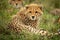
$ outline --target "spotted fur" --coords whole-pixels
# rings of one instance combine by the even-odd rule
[[[10,0],[7,2],[15,8],[20,8],[24,6],[24,0]]]
[[[9,29],[15,30],[16,32],[20,32],[25,30],[35,34],[40,34],[40,35],[47,35],[48,32],[42,29],[35,28],[38,27],[38,24],[42,14],[44,13],[42,12],[42,7],[36,4],[31,4],[27,6],[20,10],[12,19],[8,26],[9,27]],[[32,15],[37,17],[34,19],[29,18],[32,17]],[[41,7],[41,8],[40,7]],[[37,11],[37,12],[36,11]],[[36,13],[35,12],[36,12]],[[29,16],[30,15],[30,16]]]

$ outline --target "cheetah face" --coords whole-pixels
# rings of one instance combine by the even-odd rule
[[[30,20],[35,20],[39,19],[42,14],[43,14],[42,9],[42,7],[36,4],[32,4],[34,5],[30,5],[26,6],[26,10],[25,14],[27,15]]]
[[[23,4],[23,1],[21,0],[9,0],[9,2],[12,6],[16,8],[20,8]]]

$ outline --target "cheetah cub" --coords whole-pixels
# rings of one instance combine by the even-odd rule
[[[19,8],[23,7],[24,3],[24,0],[10,0],[7,2],[15,8]]]
[[[48,32],[42,29],[39,29],[37,28],[39,23],[39,21],[43,13],[42,8],[43,7],[37,4],[30,4],[28,5],[27,5],[18,12],[15,16],[15,18],[14,16],[8,26],[9,28],[14,30],[18,32],[25,30],[33,33],[36,34],[46,35],[47,33]]]

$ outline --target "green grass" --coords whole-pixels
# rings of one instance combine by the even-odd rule
[[[10,20],[11,20],[11,16],[17,14],[15,13],[19,10],[15,9],[13,10],[15,11],[8,12],[8,10],[6,9],[11,8],[9,6],[5,5],[3,5],[1,6],[0,7],[0,40],[60,40],[60,35],[58,36],[54,36],[51,38],[45,37],[47,36],[43,37],[39,35],[37,35],[30,33],[29,33],[25,32],[27,33],[23,32],[19,34],[13,32],[9,30],[7,30],[7,26]],[[40,22],[39,28],[44,28],[44,29],[49,31],[50,32],[56,32],[58,28],[59,29],[60,28],[60,24],[56,23],[53,22],[59,17],[57,16],[55,16],[51,14],[44,9],[44,14],[42,16],[42,20]],[[7,4],[5,1],[2,1],[2,4],[6,3]],[[6,8],[4,7],[5,8],[1,7],[4,6],[8,6]]]
[[[16,10],[14,12],[11,12],[11,14],[8,13],[7,11],[4,11],[4,13],[1,11],[2,14],[0,14],[0,40],[60,40],[60,36],[54,36],[52,38],[49,38],[45,36],[45,37],[41,37],[40,35],[35,35],[35,34],[28,33],[26,32],[26,33],[20,33],[20,34],[18,34],[10,31],[10,30],[7,30],[7,25],[10,19],[10,20],[12,15],[14,15],[17,12]],[[42,15],[42,19],[40,23],[40,26],[38,27],[43,28],[49,31],[49,32],[54,32],[57,31],[57,29],[59,29],[60,28],[60,25],[56,23],[54,23],[54,21],[56,18],[58,18],[58,16],[54,16],[48,13],[47,11],[44,11],[44,14]],[[14,13],[14,14],[13,13]],[[54,19],[54,20],[53,19]]]

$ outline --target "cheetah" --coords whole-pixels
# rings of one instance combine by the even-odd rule
[[[54,9],[49,12],[54,15],[60,16],[60,9]]]
[[[24,8],[20,8],[22,9],[18,12],[17,13],[12,19],[8,26],[10,30],[11,29],[17,31],[15,32],[20,32],[25,30],[35,34],[46,35],[48,32],[46,30],[40,29],[37,28],[39,24],[38,24],[41,17],[43,13],[42,8],[43,7],[37,4],[28,4],[30,5],[26,5]]]
[[[24,0],[9,0],[8,3],[15,8],[19,8],[23,7],[24,3]]]
[[[25,14],[26,15],[26,18],[27,20],[26,20],[23,18],[23,21],[22,22],[24,22],[26,26],[27,25],[27,26],[30,25],[32,27],[36,28],[38,26],[39,22],[42,15],[44,13],[42,12],[42,6],[40,6],[36,4],[30,4],[30,5],[26,5],[26,8],[22,9],[20,13],[17,13],[18,15],[21,16],[21,19],[23,16],[20,15],[21,13],[22,15]],[[22,11],[24,10],[25,12]],[[25,20],[25,21],[24,20]]]

